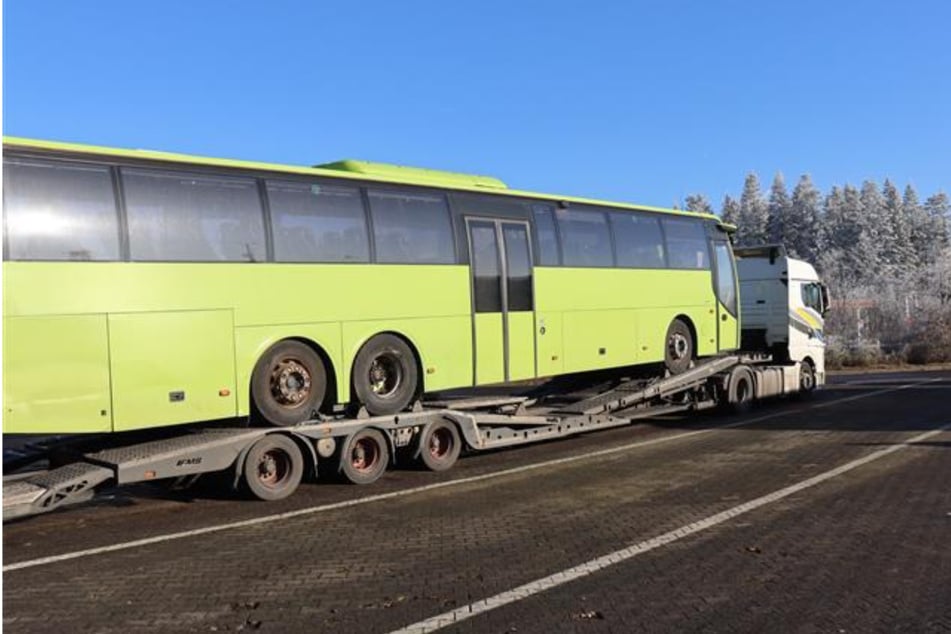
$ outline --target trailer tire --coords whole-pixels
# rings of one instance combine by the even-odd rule
[[[306,344],[295,340],[284,340],[275,344],[263,355],[254,368],[251,383],[252,400],[257,413],[268,423],[275,426],[291,426],[310,419],[323,403],[327,387],[327,373],[320,356]]]
[[[387,468],[389,461],[389,445],[383,433],[377,429],[369,428],[364,428],[352,434],[342,445],[339,457],[340,472],[346,480],[354,484],[370,484],[380,478]]]
[[[380,334],[371,338],[359,351],[353,364],[353,389],[358,401],[364,405],[368,413],[375,416],[395,414],[407,408],[416,396],[419,372],[413,352],[404,340],[394,334]]]
[[[754,394],[754,386],[752,373],[746,367],[738,367],[731,372],[727,394],[728,403],[729,409],[735,413],[745,413],[749,411],[752,405]]]
[[[426,426],[420,434],[417,447],[418,458],[422,465],[431,471],[438,472],[447,470],[455,464],[461,452],[461,438],[458,430],[452,422],[440,420]]]
[[[261,500],[272,501],[286,498],[294,492],[301,481],[305,466],[303,456],[297,444],[289,438],[280,434],[269,434],[256,441],[247,452],[243,466],[243,481],[248,493]]]
[[[695,351],[693,336],[690,328],[681,318],[675,318],[670,324],[666,334],[664,346],[664,363],[671,375],[681,374],[691,367]]]

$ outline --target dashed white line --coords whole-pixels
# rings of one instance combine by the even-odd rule
[[[926,440],[951,428],[951,423],[937,429],[923,433],[908,440],[877,451],[820,474],[697,521],[576,566],[530,582],[515,588],[396,630],[392,634],[421,634],[442,628],[562,585],[626,561],[645,553],[728,521],[739,516],[827,481],[907,447]]]
[[[172,541],[230,530],[243,528],[407,496],[434,490],[464,485],[555,466],[563,465],[640,448],[674,441],[726,429],[750,425],[769,419],[801,412],[805,409],[817,409],[887,393],[911,388],[940,379],[929,380],[813,404],[807,408],[780,411],[724,425],[696,430],[635,442],[577,455],[530,464],[490,473],[467,477],[334,503],[299,509],[287,512],[150,537],[12,563],[3,566],[2,571],[8,572]]]

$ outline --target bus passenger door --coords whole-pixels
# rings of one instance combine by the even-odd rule
[[[476,384],[485,384],[526,379],[535,377],[535,352],[532,265],[528,226],[526,222],[467,218],[472,283],[474,371]]]
[[[734,259],[728,242],[724,240],[717,240],[713,242],[715,259],[715,288],[717,300],[718,351],[733,350],[739,348],[739,308],[738,287],[734,264]]]

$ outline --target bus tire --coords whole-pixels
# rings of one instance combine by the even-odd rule
[[[279,500],[289,496],[296,490],[302,478],[305,466],[303,456],[297,444],[288,437],[278,434],[269,434],[255,442],[245,456],[243,467],[243,482],[248,492],[257,499],[269,501]]]
[[[391,334],[380,334],[371,338],[359,351],[354,362],[352,379],[355,396],[371,415],[390,415],[405,410],[416,396],[419,372],[414,354],[407,343],[401,338]]]
[[[418,458],[421,464],[431,471],[438,472],[447,470],[453,466],[459,457],[461,449],[461,440],[459,432],[454,424],[445,420],[440,420],[426,426],[420,434],[418,444]]]
[[[370,484],[380,478],[387,468],[389,460],[389,446],[386,439],[381,431],[371,428],[365,428],[356,432],[346,439],[342,446],[339,458],[340,462],[340,472],[346,480],[354,484]]]
[[[695,349],[693,338],[690,327],[680,318],[675,318],[669,325],[665,339],[664,354],[665,367],[673,375],[682,373],[689,369],[694,357]]]
[[[327,391],[327,373],[320,356],[311,348],[302,342],[294,340],[284,340],[271,347],[259,360],[252,374],[251,386],[252,400],[257,413],[268,423],[275,426],[291,426],[311,419],[322,404]]]

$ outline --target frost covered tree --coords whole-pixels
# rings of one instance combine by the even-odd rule
[[[781,172],[777,172],[772,183],[767,208],[767,240],[771,243],[787,243],[787,218],[789,214],[790,202],[786,189],[784,178]]]
[[[721,207],[721,211],[720,215],[722,220],[726,223],[734,225],[738,224],[739,214],[739,205],[737,201],[729,195],[725,195]]]
[[[818,254],[820,237],[819,232],[820,215],[819,210],[820,193],[813,184],[809,175],[804,173],[800,178],[793,192],[790,202],[786,225],[786,246],[792,256],[813,262]]]
[[[751,172],[745,178],[744,186],[739,205],[737,243],[741,245],[753,245],[765,243],[768,238],[767,229],[768,209],[767,204],[762,195],[758,178],[756,174]]]
[[[686,196],[684,210],[699,213],[714,214],[712,206],[704,194],[693,194]]]

